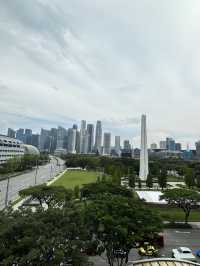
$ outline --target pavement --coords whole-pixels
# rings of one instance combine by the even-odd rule
[[[14,201],[19,197],[18,192],[23,189],[31,186],[38,185],[44,183],[53,178],[61,172],[62,172],[65,166],[64,165],[64,161],[59,158],[52,157],[50,161],[50,163],[38,167],[38,170],[35,168],[31,171],[27,173],[24,173],[15,177],[10,178],[9,188],[8,195],[8,202],[13,201]],[[7,184],[8,180],[4,180],[0,181],[0,209],[3,209],[5,206],[5,201]]]
[[[200,248],[200,229],[195,227],[196,228],[190,229],[168,229],[164,230],[164,238],[165,244],[164,248],[160,249],[159,256],[160,257],[167,258],[171,258],[172,254],[172,249],[177,248],[182,246],[187,247],[191,249],[194,254],[196,250]],[[108,266],[108,264],[106,261],[105,253],[101,256],[95,256],[90,258],[91,261],[93,261],[95,266]],[[133,248],[130,252],[129,257],[129,262],[143,259],[147,259],[148,258],[141,257],[139,256],[137,250]],[[197,257],[197,263],[200,263],[200,258]]]

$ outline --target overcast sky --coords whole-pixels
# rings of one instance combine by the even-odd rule
[[[142,113],[147,113],[148,131],[148,143],[157,142],[167,136],[171,136],[184,144],[189,143],[192,147],[195,141],[200,138],[200,0],[194,0],[22,0],[0,0],[0,132],[5,132],[7,127],[27,127],[39,132],[40,127],[48,128],[59,125],[69,127],[74,122],[79,123],[80,119],[85,119],[89,122],[94,122],[98,119],[103,121],[104,129],[120,135],[124,138],[130,138],[138,147],[140,131],[140,117]]]

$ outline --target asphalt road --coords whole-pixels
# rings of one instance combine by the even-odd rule
[[[23,189],[35,185],[35,181],[36,179],[36,184],[40,184],[44,183],[55,176],[61,171],[64,169],[64,161],[60,159],[59,159],[52,158],[50,162],[50,163],[38,167],[37,171],[36,168],[29,172],[12,178],[10,178],[9,188],[8,195],[8,202],[11,201],[16,200],[18,196],[18,192]],[[6,180],[2,180],[4,181],[0,181],[0,209],[3,209],[5,206],[5,201],[7,185],[8,181]],[[57,162],[58,159],[58,163]]]
[[[165,246],[160,250],[159,257],[170,258],[171,258],[172,254],[172,249],[177,248],[182,246],[187,247],[191,249],[194,254],[196,250],[200,248],[200,229],[196,228],[198,229],[168,229],[164,230],[164,234]],[[91,261],[93,261],[95,265],[96,266],[108,266],[107,262],[106,261],[105,255],[104,253],[101,257],[97,256],[95,257],[91,257]],[[143,257],[141,258],[138,254],[136,249],[132,249],[129,255],[129,261],[134,261],[142,259],[149,259]],[[200,263],[200,258],[197,258],[197,262]]]

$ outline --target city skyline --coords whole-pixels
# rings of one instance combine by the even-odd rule
[[[121,136],[113,134],[113,132],[109,132],[105,130],[102,124],[102,121],[98,120],[96,121],[96,125],[89,122],[89,123],[85,120],[81,120],[80,123],[74,123],[69,127],[63,127],[59,126],[47,129],[42,127],[39,132],[35,132],[31,129],[27,128],[17,128],[19,129],[8,128],[6,133],[3,135],[19,139],[20,140],[24,140],[27,145],[30,140],[30,136],[41,136],[39,135],[46,136],[51,132],[52,135],[55,139],[58,131],[58,145],[60,149],[63,144],[63,136],[67,136],[69,134],[66,132],[70,131],[69,133],[74,140],[72,146],[76,147],[77,143],[76,142],[76,137],[80,138],[80,144],[79,150],[80,148],[80,153],[87,152],[89,153],[95,150],[99,151],[103,145],[104,137],[105,134],[110,134],[110,145],[117,150],[119,150],[119,146],[123,147],[124,146],[132,148],[139,148],[140,150],[141,144],[141,134],[140,137],[140,142],[139,146],[135,145],[134,138],[122,138]],[[186,148],[182,146],[182,144],[178,142],[172,137],[166,137],[165,139],[163,138],[157,143],[153,142],[147,143],[148,149],[165,149],[173,151],[178,150],[184,149],[186,150],[191,148],[188,144]],[[59,145],[60,140],[59,139],[60,133],[62,137],[61,145]],[[65,148],[71,151],[72,149],[67,146]],[[196,143],[200,140],[196,140],[195,145],[196,148]],[[78,132],[79,136],[75,136]],[[92,127],[92,132],[90,131]]]
[[[107,131],[111,131],[125,139],[133,136],[138,147],[140,135],[138,128],[140,113],[146,113],[148,117],[149,130],[149,142],[158,142],[162,137],[173,136],[186,147],[188,142],[192,148],[196,140],[200,138],[200,126],[197,122],[200,109],[199,103],[200,93],[199,89],[200,79],[198,74],[200,54],[199,50],[200,38],[199,21],[200,3],[194,0],[188,1],[171,0],[164,2],[159,0],[155,0],[151,6],[148,1],[109,0],[95,1],[88,0],[84,1],[78,0],[74,2],[37,0],[33,1],[8,1],[2,1],[0,12],[1,19],[0,28],[1,39],[0,48],[1,59],[0,64],[1,77],[0,82],[0,131],[4,132],[9,127],[19,128],[25,125],[36,130],[41,127],[48,128],[58,125],[69,127],[72,121],[79,121],[83,118],[93,123],[97,119],[102,121]]]
[[[131,145],[134,147],[140,148],[141,142],[141,135],[140,122],[137,126],[137,131],[139,131],[139,135],[134,136],[134,135],[130,136],[126,135],[125,137],[123,134],[123,129],[120,131],[114,131],[110,127],[106,127],[103,123],[103,121],[98,120],[94,122],[83,120],[87,122],[86,126],[89,124],[94,126],[93,141],[93,145],[96,145],[95,144],[96,122],[100,121],[102,123],[103,127],[103,132],[101,138],[102,138],[102,144],[103,142],[103,133],[107,132],[111,133],[111,146],[114,147],[115,145],[115,138],[116,136],[120,136],[121,143],[122,143],[127,140],[129,140]],[[200,137],[195,139],[194,142],[181,141],[173,135],[169,135],[165,134],[156,140],[154,136],[152,136],[150,127],[148,122],[148,148],[152,148],[151,147],[152,144],[156,144],[157,148],[164,148],[163,145],[166,145],[166,140],[167,138],[171,139],[176,140],[176,143],[181,144],[183,150],[184,149],[195,149],[195,143],[200,140]],[[61,126],[62,127],[67,129],[68,128],[73,128],[74,124],[78,126],[79,129],[81,129],[81,121],[71,121],[71,123],[68,123],[68,126],[54,125],[50,127],[41,127],[36,130],[35,131],[32,127],[31,130],[32,130],[34,134],[40,134],[41,130],[41,129],[48,130],[52,128],[57,128]],[[27,126],[15,127],[15,128],[11,126],[2,131],[0,131],[0,134],[7,135],[7,130],[10,128],[16,130],[21,128],[26,129],[27,129],[31,128],[26,125]],[[120,132],[122,134],[121,135],[114,133],[116,132]]]

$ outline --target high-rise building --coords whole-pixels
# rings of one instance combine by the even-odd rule
[[[172,138],[166,138],[166,149],[169,151],[175,151],[175,140]]]
[[[16,133],[16,139],[21,140],[23,143],[24,141],[24,129],[21,128],[17,130]]]
[[[131,145],[129,141],[130,140],[124,140],[123,146],[124,150],[131,150]]]
[[[146,121],[146,115],[142,115],[141,122],[141,142],[140,159],[140,171],[139,175],[140,179],[145,181],[147,178],[149,173],[148,158],[147,140],[147,136]]]
[[[175,150],[177,151],[181,151],[182,149],[181,143],[175,143]]]
[[[166,141],[160,141],[160,149],[166,149]]]
[[[76,130],[78,129],[78,126],[75,124],[73,124],[72,128]]]
[[[121,148],[121,140],[120,136],[115,136],[115,150],[117,153],[120,152]]]
[[[111,149],[111,133],[104,133],[104,137],[103,148],[103,155],[110,155]]]
[[[30,145],[31,145],[32,141],[32,130],[30,129],[25,129],[24,139],[24,143]]]
[[[101,154],[102,138],[102,126],[101,121],[98,120],[96,124],[95,140],[95,152],[99,152],[97,153]]]
[[[49,152],[50,150],[50,131],[42,128],[41,130],[40,137],[40,143],[39,148],[41,152]]]
[[[85,139],[88,138],[86,128],[86,121],[84,120],[81,121],[80,137],[80,153],[86,154],[87,153],[87,149],[89,149],[85,146],[87,146],[88,140]]]
[[[151,148],[152,150],[157,149],[157,144],[156,143],[152,143],[151,146]]]
[[[31,141],[31,145],[35,146],[35,147],[39,148],[40,139],[40,135],[38,134],[32,134]]]
[[[94,125],[92,124],[88,124],[87,127],[88,143],[88,153],[92,153],[94,144]]]
[[[64,128],[60,126],[59,126],[57,130],[57,142],[56,149],[66,149],[67,143],[66,144],[67,140],[66,142],[67,136],[67,130]]]
[[[76,153],[76,129],[70,128],[68,130],[68,144],[67,148],[68,147],[67,149],[68,153],[74,153],[72,154]]]
[[[76,133],[76,153],[78,153],[79,155],[80,151],[80,131],[77,130]]]
[[[15,138],[15,131],[13,129],[9,128],[8,127],[7,136],[11,138]]]
[[[200,141],[199,141],[195,143],[196,149],[196,156],[199,160],[200,156]]]
[[[50,153],[54,154],[53,153],[55,152],[57,144],[57,130],[58,132],[57,128],[51,128],[50,133]]]

